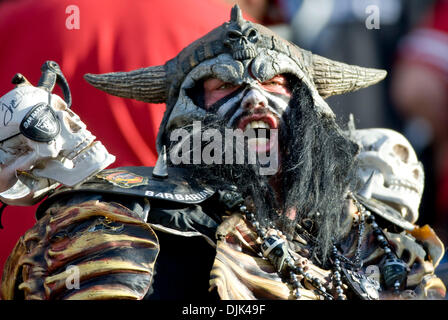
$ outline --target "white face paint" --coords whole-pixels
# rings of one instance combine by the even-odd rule
[[[259,153],[266,153],[278,145],[278,141],[272,138],[273,128],[276,132],[280,126],[283,113],[287,110],[291,94],[289,88],[289,84],[287,78],[281,75],[277,75],[263,82],[253,79],[249,82],[238,85],[215,78],[210,78],[204,82],[204,93],[205,109],[209,112],[215,113],[225,120],[228,128],[238,129],[250,135],[248,142],[249,149]]]
[[[407,139],[399,133],[388,129],[374,129],[354,130],[353,135],[356,141],[361,144],[362,148],[361,152],[358,157],[360,162],[360,168],[358,175],[365,183],[374,171],[372,185],[372,197],[393,207],[400,212],[405,219],[413,223],[418,219],[418,211],[424,187],[424,173],[422,165],[418,160],[414,150]]]
[[[272,104],[268,103],[268,110],[274,115],[280,119],[288,105],[278,94],[273,94],[269,91],[261,89],[259,85],[279,75],[290,75],[308,87],[314,101],[316,109],[319,113],[334,116],[330,108],[316,90],[315,85],[293,59],[284,54],[268,49],[260,49],[257,56],[253,60],[237,61],[229,53],[224,53],[214,58],[202,62],[192,69],[185,78],[180,88],[178,99],[172,108],[166,115],[165,123],[162,123],[157,142],[159,150],[162,146],[163,140],[168,138],[168,132],[187,125],[194,120],[202,120],[207,114],[207,110],[199,105],[190,95],[190,91],[206,79],[214,78],[246,89],[236,93],[213,111],[232,122],[229,127],[236,128],[234,122],[243,115],[243,110],[239,108],[242,100],[247,93],[249,88],[259,88]]]
[[[251,86],[245,90],[239,95],[233,98],[219,108],[217,113],[222,116],[228,116],[229,111],[236,110],[230,118],[228,125],[230,127],[234,127],[237,119],[246,113],[246,114],[255,113],[257,108],[259,113],[271,114],[279,120],[288,107],[289,97],[280,97],[263,89],[258,86]],[[267,125],[270,127],[271,125],[268,121]],[[240,129],[246,129],[245,127]]]
[[[244,90],[242,99],[237,102],[237,109],[230,118],[228,123],[228,127],[237,128],[243,131],[252,130],[256,133],[257,137],[248,140],[249,148],[258,152],[265,153],[274,149],[278,150],[278,141],[273,139],[269,134],[272,129],[277,130],[280,128],[280,124],[282,117],[288,106],[289,100],[289,96],[282,96],[268,91],[257,85],[253,85]]]
[[[35,183],[40,180],[45,181],[50,180],[69,186],[73,186],[81,182],[91,175],[105,168],[115,160],[114,156],[110,155],[101,143],[87,130],[85,125],[76,114],[69,109],[64,101],[57,95],[49,94],[46,90],[28,85],[21,85],[0,98],[2,122],[0,124],[0,179],[0,198],[17,198],[14,194],[27,193],[36,193],[35,188],[47,188],[49,183]],[[18,177],[18,172],[23,172],[33,179],[24,179],[22,185]],[[21,202],[15,199],[15,205]],[[26,181],[31,183],[25,186]],[[26,205],[30,204],[27,199]]]

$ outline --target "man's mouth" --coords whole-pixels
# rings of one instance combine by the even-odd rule
[[[249,150],[254,150],[258,153],[262,152],[265,153],[269,152],[273,146],[274,141],[271,138],[270,129],[278,129],[278,120],[274,115],[267,113],[261,114],[254,114],[242,117],[239,122],[237,127],[246,133],[249,130],[253,130],[256,137],[248,139],[248,144]]]

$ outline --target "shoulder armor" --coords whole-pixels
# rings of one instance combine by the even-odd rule
[[[210,185],[205,185],[196,180],[191,178],[191,174],[188,169],[168,167],[168,176],[165,178],[160,178],[152,175],[153,167],[120,167],[113,169],[103,170],[81,184],[71,188],[64,186],[58,189],[45,200],[38,208],[38,212],[44,211],[56,200],[63,196],[74,193],[87,192],[103,194],[114,194],[118,195],[143,197],[151,199],[156,199],[179,203],[193,204],[200,203],[211,197],[216,192]]]

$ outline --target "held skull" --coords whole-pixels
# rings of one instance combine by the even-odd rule
[[[358,175],[362,183],[366,183],[373,172],[372,181],[372,192],[371,197],[384,203],[392,207],[400,212],[403,218],[412,223],[418,219],[418,211],[424,187],[424,173],[422,164],[418,160],[413,148],[405,137],[399,133],[395,131],[387,129],[375,129],[366,129],[356,130],[352,132],[353,137],[361,146],[361,151],[358,157],[360,166]]]
[[[16,189],[20,172],[25,172],[36,180],[49,179],[68,186],[73,186],[81,182],[91,175],[105,168],[114,161],[115,157],[109,154],[101,142],[95,141],[95,137],[87,130],[86,126],[74,112],[69,109],[65,101],[55,94],[51,94],[48,90],[25,83],[17,86],[16,88],[0,98],[1,113],[0,132],[0,187],[0,198],[14,185]]]
[[[96,137],[87,130],[86,126],[74,112],[69,109],[63,100],[55,95],[55,103],[52,105],[57,121],[60,125],[60,132],[54,139],[46,143],[45,147],[32,140],[28,140],[31,145],[43,150],[50,154],[50,158],[44,158],[42,163],[33,170],[33,174],[39,177],[49,178],[68,186],[73,186],[81,182],[91,175],[103,169],[112,163],[116,158],[109,154],[106,149],[100,141],[95,141]]]

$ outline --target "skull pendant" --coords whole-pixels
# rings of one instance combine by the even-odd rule
[[[261,246],[262,251],[264,256],[269,260],[276,270],[277,272],[281,272],[286,265],[285,263],[289,255],[287,244],[285,240],[276,235],[271,235],[265,239]]]

